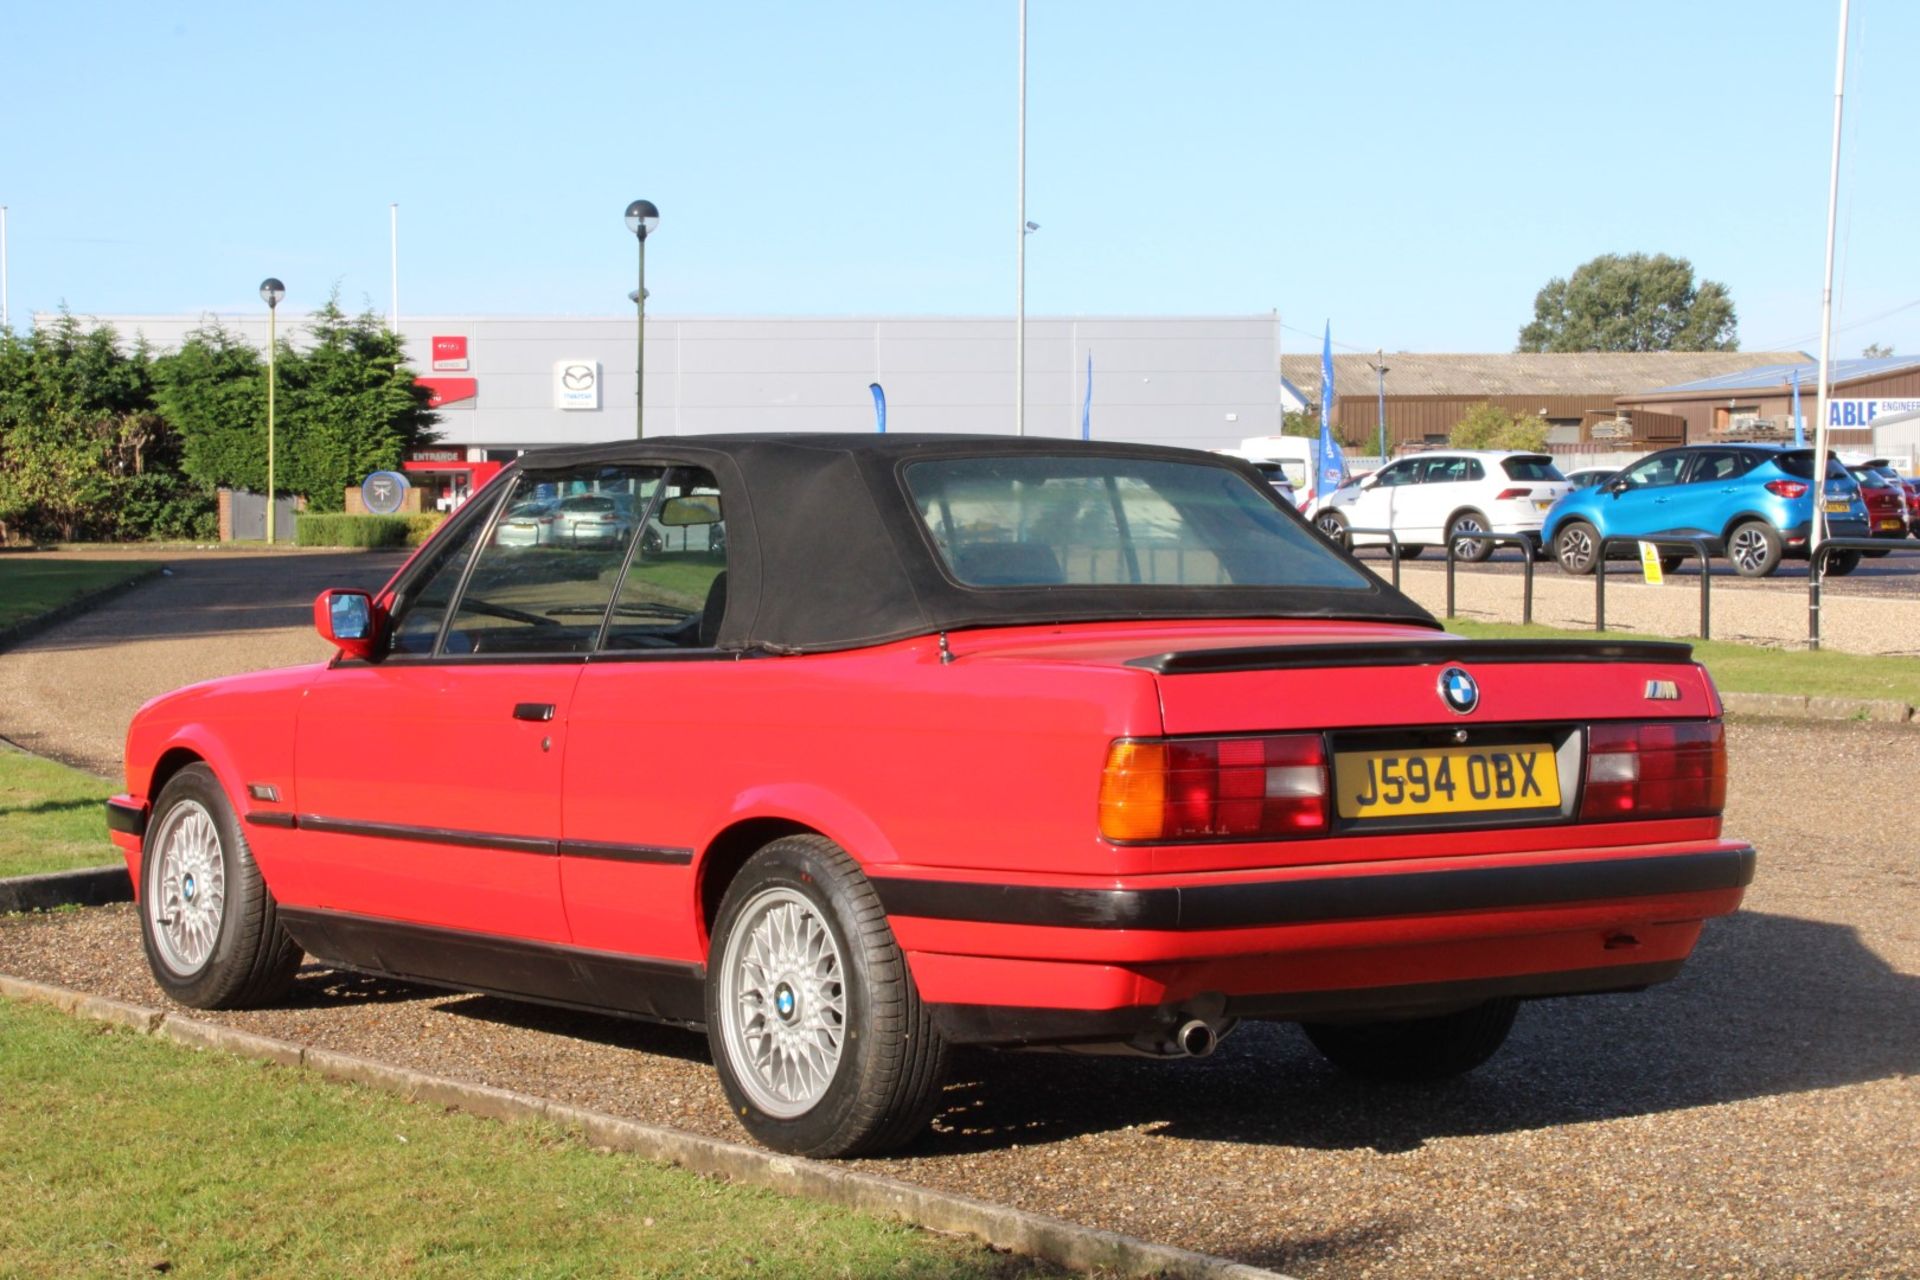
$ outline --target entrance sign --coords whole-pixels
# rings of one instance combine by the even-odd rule
[[[401,472],[381,471],[368,474],[361,487],[361,496],[368,512],[380,515],[390,515],[399,512],[404,502],[406,493],[410,486],[406,477]]]
[[[556,408],[564,410],[597,410],[601,407],[600,384],[600,367],[597,361],[576,359],[557,361],[554,368],[554,403]]]

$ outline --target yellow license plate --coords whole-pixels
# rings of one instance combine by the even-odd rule
[[[1850,503],[1845,500],[1827,500],[1825,504],[1825,510],[1830,513],[1847,513],[1850,508]]]
[[[1554,749],[1544,743],[1505,746],[1338,753],[1335,759],[1335,780],[1339,815],[1348,819],[1369,819],[1522,809],[1557,808],[1561,802]]]

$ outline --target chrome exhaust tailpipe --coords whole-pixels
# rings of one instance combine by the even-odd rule
[[[1193,1019],[1182,1024],[1175,1033],[1174,1042],[1180,1052],[1188,1056],[1198,1058],[1210,1056],[1218,1044],[1218,1037],[1212,1025],[1203,1020]]]

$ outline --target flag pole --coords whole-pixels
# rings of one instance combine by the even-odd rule
[[[1849,0],[1841,0],[1831,150],[1829,194],[1828,200],[1818,381],[1813,520],[1809,545],[1810,568],[1816,588],[1813,607],[1817,609],[1818,549],[1826,534],[1825,504],[1826,462],[1829,445],[1829,405],[1831,390],[1832,286],[1834,270],[1835,234],[1848,33]]]

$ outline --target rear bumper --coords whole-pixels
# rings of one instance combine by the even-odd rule
[[[921,991],[950,1040],[973,1043],[1036,1044],[1120,1038],[1155,1032],[1190,1016],[1297,1019],[1442,1010],[1498,995],[1528,997],[1637,988],[1671,977],[1691,951],[1703,920],[1735,910],[1754,871],[1755,852],[1745,844],[1715,841],[1685,846],[1590,851],[1529,861],[1509,857],[1450,858],[1250,876],[1142,877],[1096,887],[874,877]]]

